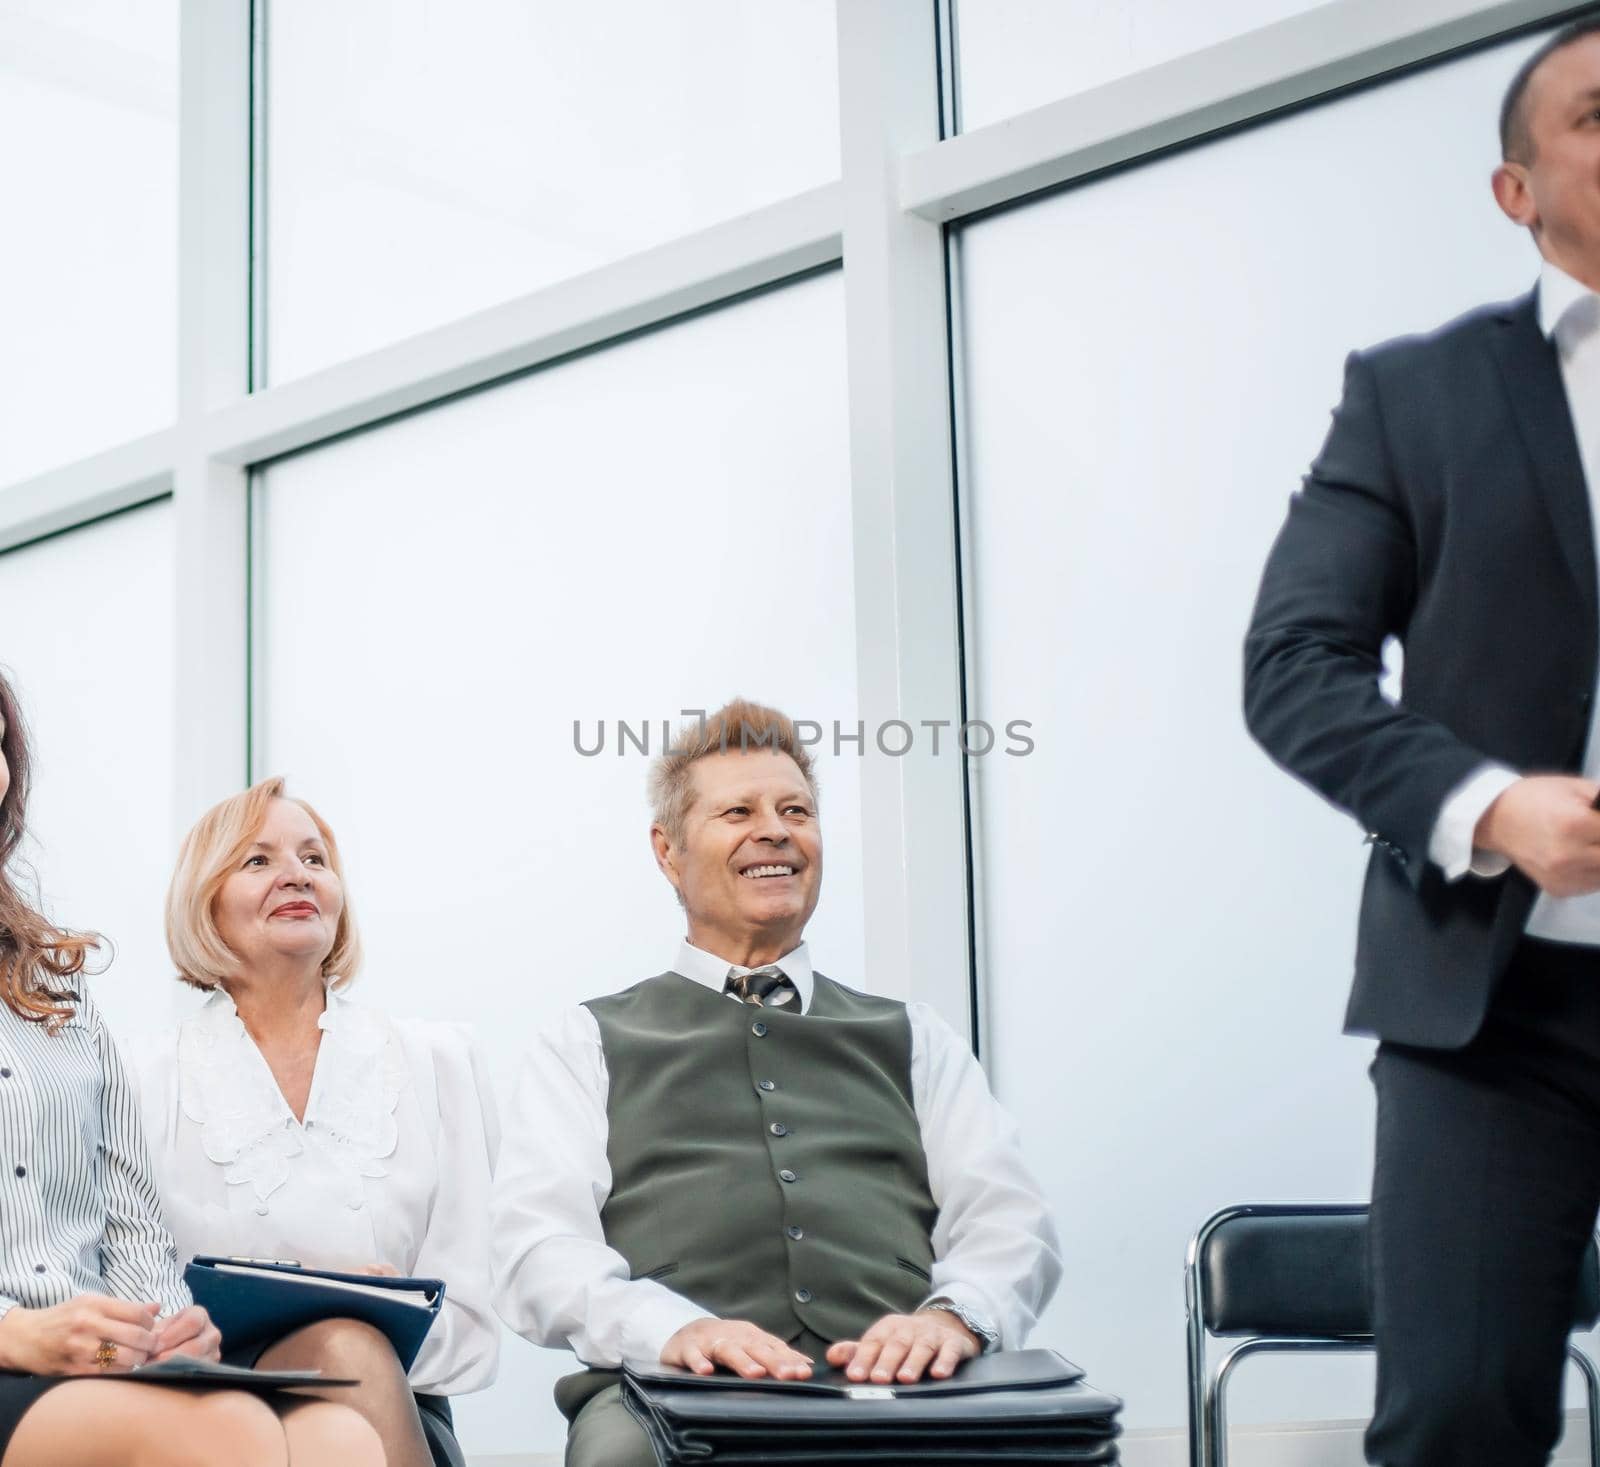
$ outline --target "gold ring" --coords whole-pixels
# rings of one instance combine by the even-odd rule
[[[118,1357],[118,1345],[114,1342],[104,1338],[97,1348],[94,1359],[97,1366],[102,1371],[109,1370],[115,1364]]]

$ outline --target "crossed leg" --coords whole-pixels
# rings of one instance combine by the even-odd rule
[[[432,1467],[432,1457],[407,1378],[386,1335],[357,1319],[337,1318],[318,1322],[291,1333],[268,1348],[256,1362],[260,1369],[318,1369],[328,1376],[358,1379],[363,1383],[357,1388],[328,1388],[324,1399],[346,1405],[363,1417],[377,1433],[386,1455],[387,1467]],[[322,1395],[313,1388],[305,1388],[305,1395]]]
[[[69,1381],[36,1400],[16,1427],[0,1467],[155,1467],[214,1467],[221,1462],[246,1467],[385,1467],[380,1443],[372,1430],[355,1412],[320,1401],[286,1405],[282,1420],[272,1404],[251,1394],[227,1390],[201,1390],[122,1381]]]

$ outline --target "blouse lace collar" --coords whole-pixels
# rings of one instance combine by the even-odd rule
[[[384,1017],[329,990],[318,1027],[323,1031],[303,1124],[296,1121],[266,1062],[248,1034],[231,997],[221,988],[214,990],[203,1008],[180,1026],[178,1048],[180,1103],[184,1114],[200,1126],[207,1159],[223,1167],[226,1182],[252,1188],[255,1213],[266,1215],[270,1198],[289,1178],[291,1159],[311,1147],[332,1164],[342,1182],[344,1203],[355,1210],[365,1205],[363,1179],[387,1176],[384,1160],[394,1153],[398,1140],[395,1110],[409,1074],[397,1039]]]

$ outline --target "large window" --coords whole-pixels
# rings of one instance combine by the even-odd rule
[[[743,692],[819,722],[852,721],[856,698],[840,276],[830,273],[268,468],[257,487],[258,776],[280,771],[331,819],[341,839],[368,948],[366,997],[399,1012],[472,1020],[506,1095],[532,1029],[568,1006],[664,970],[683,934],[682,918],[649,850],[642,736],[658,751],[663,722]],[[858,771],[850,751],[834,759],[829,734],[821,776],[829,871],[811,942],[820,967],[847,980],[863,967]],[[509,1339],[497,1390],[459,1403],[475,1451],[558,1450],[562,1431],[545,1386],[571,1362]]]
[[[1240,711],[1241,642],[1266,551],[1338,397],[1345,352],[1531,287],[1539,262],[1527,238],[1500,217],[1488,191],[1498,94],[1529,44],[1521,42],[1248,132],[969,227],[960,237],[976,639],[969,666],[980,706],[1032,709],[1050,756],[985,762],[980,797],[993,1072],[1004,1101],[1030,1125],[1032,1156],[1046,1178],[1066,1236],[1067,1281],[1042,1331],[1128,1395],[1130,1426],[1169,1426],[1183,1419],[1181,1244],[1215,1206],[1246,1200],[1366,1198],[1370,1187],[1369,1048],[1339,1036],[1365,848],[1360,829],[1293,784],[1247,740]],[[1364,1368],[1299,1365],[1242,1371],[1236,1417],[1359,1418],[1371,1408]]]
[[[961,128],[966,132],[1136,73],[1315,7],[1321,0],[1159,0],[953,0]]]
[[[651,0],[587,0],[581,4],[483,0],[465,6],[442,0],[271,1],[266,5],[267,377],[283,381],[829,181],[839,169],[833,0],[785,0],[780,6],[720,0],[664,5]]]
[[[177,0],[0,0],[0,179],[5,187],[5,222],[0,238],[0,486],[169,424],[176,407],[177,122]]]
[[[50,911],[113,939],[117,959],[95,988],[122,1031],[163,1028],[182,1005],[160,929],[175,836],[252,772],[285,774],[340,830],[371,959],[362,990],[397,1013],[470,1021],[505,1086],[534,1027],[564,1006],[665,967],[682,922],[647,848],[643,740],[739,692],[817,724],[829,874],[811,940],[823,970],[967,1022],[1063,1222],[1068,1282],[1037,1334],[1128,1400],[1135,1452],[1181,1456],[1181,1251],[1208,1210],[1247,1197],[1365,1196],[1371,1130],[1364,1047],[1338,1037],[1362,854],[1359,832],[1267,765],[1238,715],[1240,641],[1265,548],[1326,425],[1345,351],[1528,286],[1535,259],[1487,198],[1497,88],[1530,44],[1507,29],[1555,22],[1572,0],[1203,0],[0,0],[0,664],[14,670],[39,736],[36,863]],[[572,1360],[508,1339],[499,1384],[457,1404],[468,1459],[522,1467],[562,1445],[547,1386]],[[1338,1371],[1256,1365],[1240,1384],[1239,1418],[1359,1419],[1370,1377],[1348,1361]],[[968,759],[925,733],[957,719],[1031,726],[1032,751]]]
[[[108,939],[91,992],[121,1035],[164,1026],[181,1001],[163,936],[162,901],[175,854],[171,774],[174,741],[173,682],[172,511],[162,501],[0,556],[0,661],[15,684],[31,734],[36,766],[26,863],[36,877],[46,913],[66,926],[97,931]]]

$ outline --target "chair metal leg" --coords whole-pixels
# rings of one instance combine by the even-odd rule
[[[1249,1340],[1231,1350],[1218,1363],[1208,1380],[1206,1394],[1206,1458],[1201,1467],[1226,1467],[1228,1454],[1226,1399],[1227,1386],[1234,1368],[1241,1359],[1253,1352],[1258,1340]]]
[[[1200,1467],[1226,1467],[1227,1450],[1225,1397],[1227,1376],[1214,1372],[1206,1384],[1204,1410],[1204,1433]]]
[[[1192,1270],[1186,1280],[1186,1291],[1188,1295],[1187,1358],[1188,1453],[1189,1467],[1210,1467],[1206,1444],[1205,1338],[1199,1315],[1198,1301],[1194,1297],[1195,1287]]]
[[[1586,1419],[1591,1467],[1600,1467],[1600,1371],[1587,1353],[1575,1344],[1568,1342],[1568,1357],[1583,1375],[1586,1392]]]

